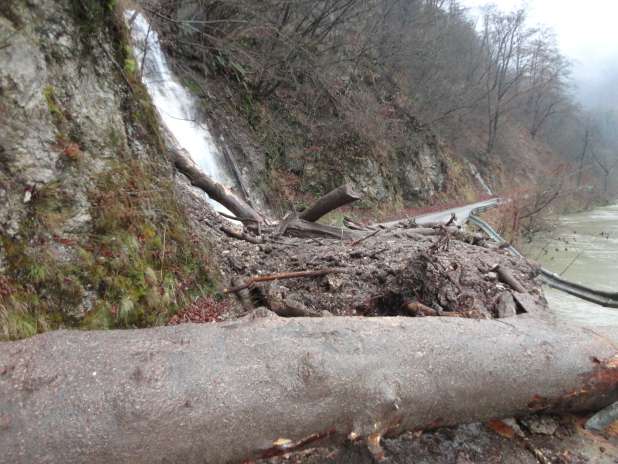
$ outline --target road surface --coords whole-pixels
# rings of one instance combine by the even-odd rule
[[[471,214],[477,213],[495,206],[499,203],[500,199],[498,197],[458,207],[440,211],[421,215],[415,217],[415,220],[418,225],[426,225],[424,224],[439,222],[444,223],[448,221],[453,213],[456,215],[456,224],[461,225],[465,224]],[[382,224],[389,227],[393,226],[402,221],[408,219],[402,219]]]

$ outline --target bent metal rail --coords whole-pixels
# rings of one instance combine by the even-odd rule
[[[556,289],[593,303],[606,307],[613,308],[618,308],[618,293],[596,290],[574,282],[571,282],[544,268],[540,268],[540,275],[546,284]],[[475,225],[488,235],[491,239],[498,243],[505,244],[506,242],[490,225],[473,214],[470,214],[468,218],[469,222]],[[524,256],[510,245],[506,245],[506,249],[517,256]],[[475,210],[473,213],[479,211]]]

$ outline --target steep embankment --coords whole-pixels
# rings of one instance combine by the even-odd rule
[[[150,325],[166,321],[176,308],[187,303],[193,296],[207,294],[212,284],[207,241],[196,237],[177,199],[173,168],[166,155],[157,117],[139,80],[122,19],[114,9],[114,1],[39,0],[32,2],[3,2],[0,22],[0,339],[20,338],[49,329],[69,325],[102,328]]]
[[[159,12],[152,17],[178,73],[186,84],[203,103],[203,111],[213,129],[225,138],[252,191],[266,193],[275,210],[285,210],[292,203],[299,206],[345,182],[353,182],[366,194],[360,208],[373,208],[376,213],[405,207],[444,202],[455,199],[464,202],[486,193],[464,160],[454,155],[429,127],[422,124],[410,109],[410,103],[390,76],[380,75],[376,67],[357,69],[350,65],[335,64],[317,80],[305,69],[297,70],[301,77],[292,83],[282,82],[265,95],[250,87],[248,72],[239,61],[243,51],[221,51],[206,44],[201,48],[191,26],[183,27],[182,20],[197,24],[214,19],[198,4],[174,5],[162,2]],[[311,66],[309,58],[302,66]]]
[[[150,1],[150,12],[179,75],[199,99],[212,127],[225,137],[253,190],[267,193],[275,209],[286,209],[292,203],[298,206],[346,181],[356,182],[367,196],[360,208],[373,208],[373,214],[441,203],[470,201],[491,191],[507,195],[547,190],[571,168],[539,137],[533,138],[525,123],[506,113],[501,116],[500,134],[491,153],[487,153],[486,117],[479,97],[449,122],[427,116],[417,98],[422,89],[407,61],[394,66],[388,62],[392,49],[382,49],[379,34],[368,31],[338,2],[325,2],[343,17],[338,24],[298,5],[286,13],[269,1],[260,9],[251,8],[250,4],[239,0],[227,8],[213,2],[208,5]],[[356,15],[371,22],[362,9]],[[426,95],[436,100],[437,106],[442,95]]]

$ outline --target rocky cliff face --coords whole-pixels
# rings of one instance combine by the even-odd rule
[[[252,191],[267,196],[276,210],[288,208],[290,204],[301,205],[345,182],[353,182],[366,197],[360,207],[384,210],[423,205],[451,200],[457,197],[459,201],[473,200],[477,194],[485,193],[465,164],[454,156],[431,130],[402,114],[392,114],[392,121],[386,121],[387,128],[378,135],[368,134],[362,127],[363,122],[349,123],[338,117],[323,114],[316,119],[309,119],[299,100],[275,95],[264,101],[252,101],[248,109],[240,91],[225,78],[214,73],[205,75],[189,70],[184,66],[177,71],[189,81],[197,83],[200,88],[208,89],[208,94],[204,96],[204,111],[211,127],[225,138],[227,145]],[[368,119],[383,117],[377,113],[363,115]],[[177,59],[184,63],[185,57],[176,51]]]
[[[10,8],[10,15],[0,18],[1,35],[7,43],[0,51],[0,100],[2,107],[0,134],[2,196],[5,200],[0,207],[0,222],[3,234],[13,238],[24,234],[23,221],[41,195],[52,189],[51,195],[67,194],[67,210],[61,212],[54,231],[62,237],[83,232],[91,219],[87,190],[93,187],[97,177],[109,169],[110,161],[116,158],[118,151],[129,151],[122,107],[126,88],[118,82],[117,71],[101,45],[97,47],[95,37],[87,50],[79,25],[71,15],[70,4],[44,0],[33,3],[15,2]]]
[[[198,286],[203,290],[209,286],[205,247],[197,243],[176,198],[173,171],[168,161],[154,112],[136,74],[122,22],[114,11],[114,2],[75,0],[26,0],[3,3],[0,13],[0,338],[25,337],[43,329],[75,324],[96,327],[146,325],[166,320],[170,307],[177,307]]]

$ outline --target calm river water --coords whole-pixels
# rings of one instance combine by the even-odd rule
[[[522,247],[522,252],[531,259],[541,263],[544,267],[558,274],[562,273],[562,277],[594,288],[611,291],[618,291],[618,203],[586,212],[561,216],[559,229],[550,234],[538,234],[533,243]],[[575,322],[587,326],[618,326],[618,309],[607,309],[545,286],[545,292],[551,308],[555,311],[558,318]]]

